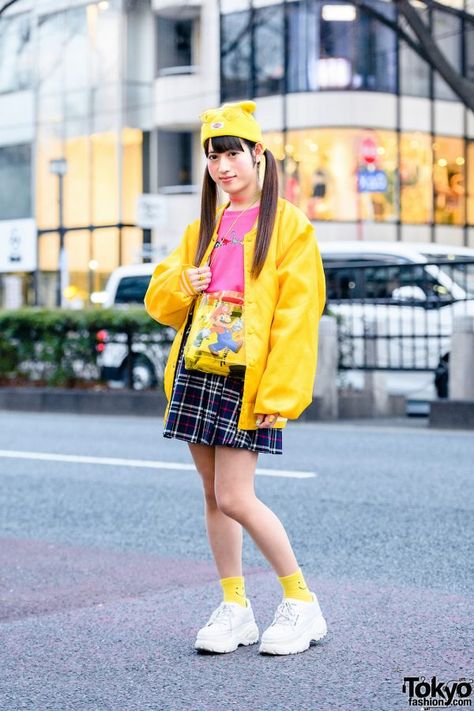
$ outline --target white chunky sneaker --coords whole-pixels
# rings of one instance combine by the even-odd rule
[[[320,640],[327,634],[327,625],[322,613],[316,595],[312,592],[313,602],[308,602],[291,598],[284,598],[278,607],[272,624],[262,634],[259,652],[268,654],[281,655],[293,654],[305,651],[309,648],[311,640]]]
[[[258,642],[259,636],[259,631],[255,621],[254,614],[249,600],[246,598],[247,608],[238,603],[222,602],[219,606],[211,615],[206,625],[198,631],[194,648],[200,650],[205,650],[211,652],[226,653],[235,651],[239,645],[249,645]]]

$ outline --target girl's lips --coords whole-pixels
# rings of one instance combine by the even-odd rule
[[[235,176],[231,176],[233,177],[222,178],[220,179],[222,183],[223,182],[229,182],[234,179]]]

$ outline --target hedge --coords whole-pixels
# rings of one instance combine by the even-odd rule
[[[104,329],[113,334],[128,334],[133,338],[138,335],[152,338],[169,344],[173,331],[152,320],[143,308],[74,310],[34,308],[0,311],[0,385],[30,384],[77,387],[100,383],[100,373],[97,364],[97,331]]]

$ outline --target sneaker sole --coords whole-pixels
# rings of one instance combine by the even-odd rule
[[[257,643],[259,639],[259,631],[256,623],[249,623],[241,628],[233,638],[225,640],[206,639],[201,637],[196,640],[194,647],[197,650],[201,650],[218,653],[228,653],[234,651],[241,645],[245,646]]]
[[[290,643],[274,642],[262,642],[258,651],[263,654],[280,655],[296,654],[307,650],[310,646],[311,640],[318,641],[324,638],[327,633],[327,625],[325,619],[321,616],[316,619],[311,625],[309,629],[303,631],[299,638]]]

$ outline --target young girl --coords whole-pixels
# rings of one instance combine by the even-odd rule
[[[186,440],[203,483],[207,533],[223,591],[223,600],[197,635],[195,649],[224,653],[258,641],[259,633],[242,575],[242,526],[248,532],[276,572],[284,591],[272,623],[262,635],[259,652],[280,655],[301,652],[326,635],[326,624],[315,593],[308,589],[284,528],[277,516],[255,495],[254,478],[259,452],[282,454],[282,431],[288,419],[296,419],[311,402],[317,361],[318,322],[325,304],[324,272],[312,225],[298,208],[278,196],[277,168],[273,155],[265,147],[260,126],[254,118],[255,102],[243,101],[203,113],[201,137],[207,160],[203,186],[200,219],[189,225],[179,246],[155,268],[144,302],[152,318],[177,330],[165,371],[164,387],[168,402],[165,414],[164,436]],[[183,354],[197,297],[204,292],[211,293],[223,290],[244,291],[244,325],[245,363],[244,378],[185,368]],[[229,196],[229,202],[217,209],[217,186]]]

